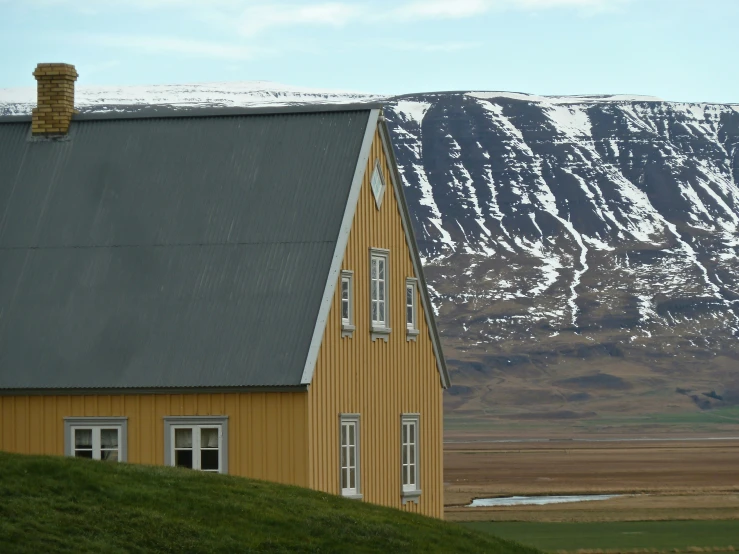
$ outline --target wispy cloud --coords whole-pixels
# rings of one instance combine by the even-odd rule
[[[404,20],[423,19],[434,18],[432,19],[447,18],[465,18],[484,13],[490,10],[494,3],[489,0],[423,0],[419,1],[412,1],[391,10],[390,17]]]
[[[274,3],[250,6],[245,8],[238,19],[238,25],[241,32],[248,35],[254,35],[272,28],[298,26],[321,26],[340,27],[360,19],[368,14],[365,7],[352,4],[336,2],[308,4],[307,5]]]
[[[28,0],[26,7],[64,6],[84,14],[102,14],[117,11],[170,11],[176,9],[180,14],[219,23],[232,29],[236,26],[242,34],[253,36],[275,28],[310,26],[340,27],[355,23],[374,24],[378,22],[398,21],[409,22],[436,19],[461,19],[474,17],[493,11],[534,11],[560,9],[572,9],[590,13],[614,9],[636,0],[407,0],[395,3],[389,8],[378,0],[369,0],[353,2],[341,1],[306,1],[292,0],[288,2],[277,0],[271,2],[243,0],[129,0],[124,5],[118,0]],[[8,0],[0,0],[0,4]]]
[[[421,52],[455,52],[465,50],[471,50],[482,47],[483,42],[444,42],[434,43],[407,41],[391,41],[385,40],[382,45],[395,50]]]
[[[215,58],[229,60],[249,60],[270,52],[268,49],[235,43],[182,39],[175,37],[139,35],[105,34],[91,34],[87,35],[74,35],[76,40],[101,46],[130,49],[145,53],[176,53],[201,58]]]

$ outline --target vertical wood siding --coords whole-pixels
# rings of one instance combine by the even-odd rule
[[[128,463],[164,464],[164,426],[162,418],[166,416],[228,415],[229,419],[229,474],[244,476],[303,486],[308,486],[307,457],[307,393],[274,393],[144,394],[65,396],[0,396],[0,450],[28,454],[62,455],[64,451],[64,431],[63,418],[70,416],[105,417],[128,416]]]
[[[406,340],[405,323],[405,286],[407,277],[415,277],[398,207],[381,144],[380,134],[376,132],[343,262],[342,269],[354,271],[354,322],[356,329],[352,338],[341,337],[340,286],[336,289],[309,394],[310,440],[310,483],[313,488],[339,494],[339,414],[344,413],[360,413],[360,456],[361,490],[365,501],[391,506],[436,517],[443,517],[442,418],[442,388],[425,316],[417,293],[419,335],[416,342]],[[387,343],[381,339],[372,342],[370,333],[369,251],[371,247],[390,249],[388,271],[389,325],[392,330]],[[418,503],[401,504],[401,473],[400,426],[402,413],[420,413],[420,475],[422,494]],[[370,184],[372,171],[379,157],[386,183],[381,209],[377,210]]]

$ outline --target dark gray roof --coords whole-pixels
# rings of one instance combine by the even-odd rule
[[[139,118],[76,117],[67,140],[29,140],[29,121],[5,118],[0,123],[0,389],[297,386],[301,380],[372,105],[307,112],[297,110]]]

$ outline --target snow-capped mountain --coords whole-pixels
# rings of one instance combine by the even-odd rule
[[[506,93],[462,92],[414,95],[394,99],[388,114],[429,282],[433,286],[446,353],[461,385],[475,385],[475,392],[463,388],[455,406],[474,412],[492,404],[516,405],[510,416],[587,417],[602,413],[675,410],[739,402],[739,106],[666,102],[646,97],[586,97],[548,98]]]
[[[674,411],[739,403],[739,106],[666,102],[652,97],[618,96],[544,97],[513,93],[471,92],[428,93],[393,97],[303,89],[261,82],[147,87],[78,87],[77,102],[81,111],[134,110],[143,104],[204,105],[230,106],[322,102],[384,101],[419,245],[455,384],[447,404],[460,417],[491,411],[510,419],[564,418],[579,422],[605,415]],[[32,89],[0,90],[0,114],[29,113],[34,101]]]
[[[106,86],[76,86],[75,105],[81,111],[128,111],[144,105],[163,104],[179,107],[216,107],[255,106],[318,103],[341,103],[380,100],[383,96],[352,92],[291,86],[265,81],[248,81],[231,83],[222,82],[173,85]],[[29,114],[36,101],[36,88],[0,89],[0,115]]]

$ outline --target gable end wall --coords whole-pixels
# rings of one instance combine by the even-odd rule
[[[340,286],[336,286],[309,393],[309,476],[311,487],[335,494],[339,494],[339,416],[343,413],[360,413],[360,454],[361,492],[365,501],[441,518],[443,514],[442,391],[440,377],[420,297],[416,298],[419,334],[416,341],[407,341],[405,327],[405,284],[407,276],[416,278],[379,132],[376,130],[341,268],[354,271],[354,335],[350,338],[341,338]],[[371,340],[369,320],[369,248],[389,249],[389,308],[391,333],[388,341]],[[402,505],[400,463],[400,422],[402,413],[420,413],[420,474],[422,494],[418,504],[411,502]],[[380,211],[376,206],[369,181],[377,158],[383,170],[386,186]]]

